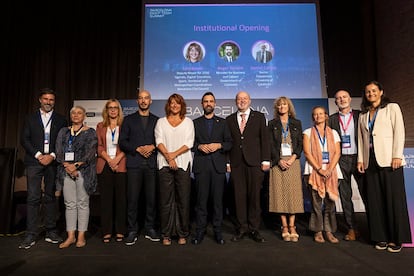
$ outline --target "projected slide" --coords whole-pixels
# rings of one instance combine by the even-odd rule
[[[166,99],[173,92],[181,93],[186,99],[200,99],[204,92],[213,91],[218,99],[232,99],[238,91],[243,90],[249,92],[252,98],[265,99],[283,95],[293,98],[317,98],[326,97],[319,42],[316,3],[300,3],[298,4],[176,4],[145,4],[143,55],[140,86],[150,91],[154,99]]]

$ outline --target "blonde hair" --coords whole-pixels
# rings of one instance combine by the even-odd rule
[[[288,97],[282,96],[281,96],[274,101],[274,107],[273,105],[274,111],[274,118],[278,118],[279,117],[278,108],[277,108],[282,102],[286,102],[288,106],[288,113],[289,117],[296,118],[296,114],[294,106],[292,102]]]
[[[108,109],[109,104],[114,103],[116,103],[118,107],[118,111],[117,124],[119,126],[122,124],[123,120],[123,113],[122,108],[120,102],[116,99],[108,99],[102,111],[103,122],[102,122],[104,127],[108,127],[110,124],[110,120],[109,116]]]
[[[79,109],[82,110],[83,113],[86,114],[86,111],[84,107],[80,106],[73,106],[70,110],[70,114],[72,114],[73,113],[75,109]]]

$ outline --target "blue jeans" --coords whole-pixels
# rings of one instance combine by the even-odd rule
[[[27,182],[27,225],[26,234],[37,235],[39,231],[38,229],[39,221],[39,211],[41,203],[43,204],[45,216],[44,219],[44,226],[47,231],[56,231],[56,208],[55,201],[56,203],[55,190],[56,166],[54,165],[44,166],[40,165],[29,166],[26,168]],[[44,185],[43,195],[41,187],[43,179]]]

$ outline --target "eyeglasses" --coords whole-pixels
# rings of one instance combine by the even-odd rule
[[[108,106],[107,109],[111,110],[115,110],[120,108],[117,106]]]

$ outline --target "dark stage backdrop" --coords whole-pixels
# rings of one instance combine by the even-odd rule
[[[18,157],[23,155],[19,142],[20,131],[25,116],[38,107],[38,88],[51,87],[57,91],[56,112],[67,114],[74,100],[87,99],[105,99],[112,97],[123,99],[133,99],[140,82],[139,77],[141,38],[141,0],[122,0],[105,3],[98,1],[65,0],[57,1],[27,1],[5,0],[0,3],[2,35],[0,65],[0,82],[2,90],[0,105],[0,148],[9,147],[18,147]],[[385,0],[320,0],[320,6],[327,92],[330,98],[339,87],[349,89],[353,96],[360,96],[364,82],[373,79],[377,79],[384,84],[387,94],[394,100],[400,103],[405,116],[407,128],[407,146],[414,146],[414,113],[409,111],[413,105],[412,88],[414,87],[412,34],[414,33],[414,10],[412,1],[396,0],[390,4]],[[168,50],[168,40],[164,46]]]

